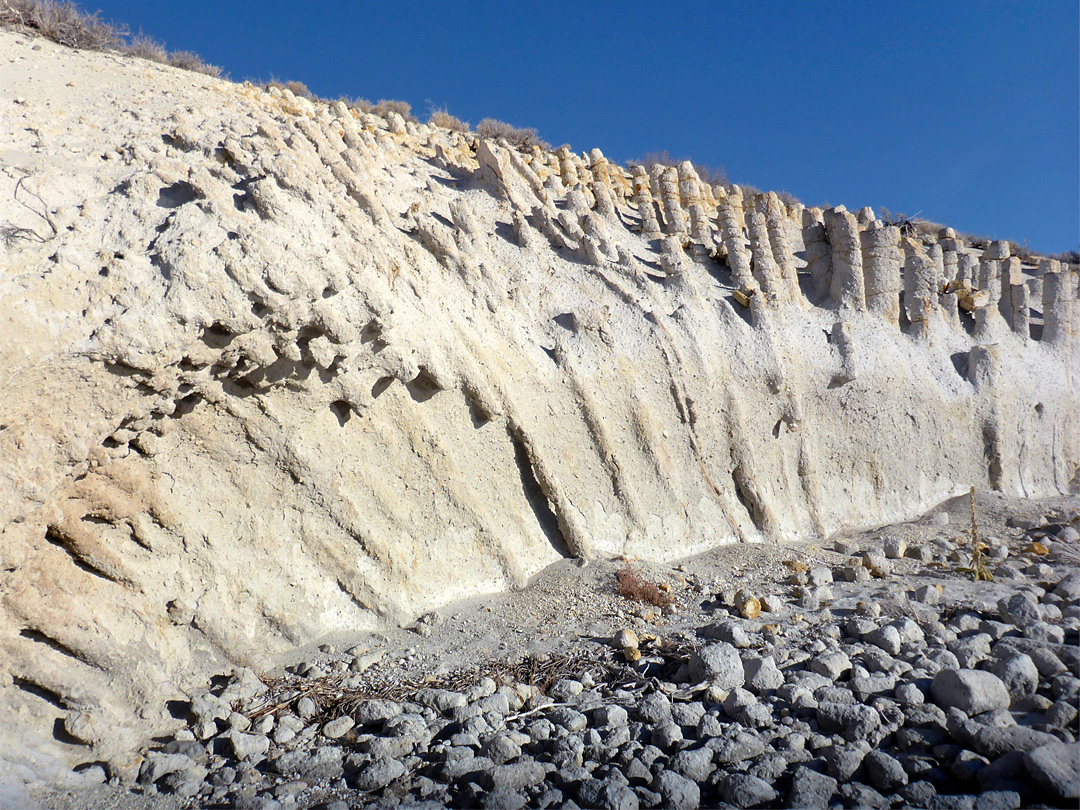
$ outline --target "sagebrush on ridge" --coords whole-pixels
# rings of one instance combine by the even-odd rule
[[[99,10],[91,14],[83,11],[71,0],[0,0],[0,25],[28,30],[59,44],[72,48],[99,51],[113,51],[194,72],[217,77],[222,75],[221,68],[207,63],[197,54],[190,51],[168,52],[163,44],[142,33],[132,36],[125,26],[101,20]]]

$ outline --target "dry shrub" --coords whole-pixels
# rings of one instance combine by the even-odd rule
[[[163,64],[167,63],[169,55],[164,45],[153,38],[141,32],[137,35],[133,36],[125,51],[128,55]]]
[[[691,161],[693,168],[703,182],[711,186],[720,185],[726,189],[732,186],[723,167],[714,167],[705,163]],[[635,162],[649,169],[654,165],[660,165],[668,167],[676,167],[687,158],[679,159],[672,156],[668,150],[647,153]]]
[[[260,82],[261,86],[265,89],[277,88],[279,90],[288,90],[298,98],[303,98],[313,103],[325,102],[326,101],[315,94],[302,82],[294,80],[281,80],[272,76],[268,81]]]
[[[630,566],[627,565],[615,572],[618,594],[628,599],[653,605],[661,608],[671,604],[673,600],[671,595],[660,590],[656,584],[642,579],[641,575]]]
[[[1030,264],[1037,264],[1040,256],[1028,246],[1026,242],[1022,244],[1009,240],[1008,243],[1011,255],[1020,258],[1022,262]]]
[[[128,32],[125,28],[102,21],[98,12],[88,14],[81,11],[75,3],[52,0],[0,0],[0,23],[10,26],[16,26],[36,31],[40,35],[59,44],[78,49],[99,50],[121,50]]]
[[[320,99],[302,82],[294,80],[289,80],[284,83],[284,88],[287,89],[299,98],[304,98],[315,103]]]
[[[375,104],[366,98],[342,96],[340,99],[349,109],[354,109],[363,114],[372,112]]]
[[[1069,264],[1080,264],[1080,250],[1073,250],[1054,254],[1048,257],[1048,258]]]
[[[218,66],[207,63],[196,53],[189,51],[177,51],[169,54],[167,62],[171,66],[217,78],[222,75],[222,69]]]
[[[385,118],[388,113],[393,112],[398,114],[406,121],[411,121],[417,124],[417,120],[412,114],[412,110],[411,105],[407,102],[399,100],[394,100],[380,99],[378,103],[373,106],[370,111]]]
[[[494,139],[503,139],[516,148],[523,151],[530,151],[537,146],[544,150],[550,150],[551,145],[541,139],[537,130],[531,127],[519,128],[493,118],[485,118],[477,125],[476,132],[482,137]]]
[[[935,222],[919,218],[921,219],[913,219],[917,231],[921,236],[928,237],[936,240],[946,226]]]
[[[789,206],[802,205],[802,202],[796,196],[785,190],[776,192],[778,198],[784,205]]]
[[[431,125],[451,130],[456,132],[465,133],[469,132],[471,128],[468,122],[462,120],[451,114],[444,108],[432,109],[428,123]]]
[[[186,51],[169,53],[163,44],[141,32],[130,39],[127,27],[101,21],[99,12],[88,14],[80,10],[76,4],[67,0],[0,0],[0,25],[28,30],[59,44],[77,49],[100,51],[113,51],[163,64],[216,77],[222,74],[221,68],[207,63],[196,54]]]

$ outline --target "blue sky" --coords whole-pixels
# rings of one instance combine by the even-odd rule
[[[939,221],[967,232],[1015,240],[1047,253],[1080,247],[1080,14],[1076,0],[944,2],[590,2],[304,2],[275,0],[156,2],[144,0],[99,0],[84,7],[164,41],[171,50],[194,50],[236,78],[300,79],[318,95],[404,99],[422,119],[434,103],[475,124],[485,116],[536,129],[552,144],[568,143],[578,152],[598,146],[612,160],[625,161],[658,150],[726,169],[731,181],[790,192],[809,204],[871,205]]]

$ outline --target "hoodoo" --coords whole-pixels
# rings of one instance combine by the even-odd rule
[[[726,543],[782,543],[911,518],[971,487],[1031,498],[1070,494],[1080,483],[1080,312],[1077,266],[1012,257],[1005,242],[977,249],[954,233],[909,230],[839,207],[821,210],[703,182],[691,168],[620,167],[593,152],[518,150],[505,142],[330,105],[143,62],[72,50],[0,30],[0,86],[20,89],[0,99],[0,738],[59,762],[104,760],[120,775],[137,771],[139,744],[171,721],[168,709],[228,666],[260,667],[273,656],[335,632],[402,623],[455,598],[513,588],[561,557],[671,560]]]

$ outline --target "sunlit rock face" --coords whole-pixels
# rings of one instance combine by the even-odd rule
[[[0,725],[40,762],[108,761],[119,773],[134,767],[138,742],[170,721],[167,706],[230,664],[260,667],[272,656],[327,634],[400,622],[455,598],[513,587],[561,556],[674,559],[724,542],[781,542],[909,518],[973,486],[1034,498],[1075,491],[1080,460],[1077,267],[1013,258],[1003,243],[976,250],[952,232],[924,233],[837,208],[823,211],[701,182],[691,166],[622,168],[592,153],[517,151],[506,143],[307,101],[143,62],[26,43],[0,30],[0,85],[21,87],[21,104],[4,100],[0,224]]]

